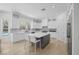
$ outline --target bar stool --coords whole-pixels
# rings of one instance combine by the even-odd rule
[[[36,40],[36,38],[32,35],[29,36],[29,41],[35,44],[35,54],[37,50],[36,51],[37,46],[37,42],[40,42],[40,52],[41,50],[41,40]]]

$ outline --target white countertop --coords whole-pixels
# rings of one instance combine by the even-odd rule
[[[41,32],[37,32],[35,33],[31,33],[28,35],[33,36],[39,38],[49,34],[49,32],[45,33]]]

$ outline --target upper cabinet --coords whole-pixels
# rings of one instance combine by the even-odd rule
[[[48,18],[44,18],[43,20],[42,18],[42,26],[48,26]]]
[[[48,28],[56,28],[57,24],[56,18],[52,18],[54,19],[48,19]]]
[[[39,19],[33,19],[33,25],[32,23],[33,27],[31,28],[35,29],[39,29],[43,27],[41,27],[42,21]]]

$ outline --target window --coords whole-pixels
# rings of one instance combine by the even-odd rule
[[[3,20],[3,32],[8,32],[8,21],[7,20]]]

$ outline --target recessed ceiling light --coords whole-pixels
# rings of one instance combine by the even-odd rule
[[[57,6],[53,5],[52,8],[55,8]]]

